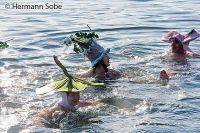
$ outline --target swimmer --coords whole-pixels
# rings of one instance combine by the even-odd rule
[[[169,32],[161,38],[162,40],[171,44],[171,49],[169,53],[167,54],[171,57],[189,57],[200,58],[200,55],[193,52],[189,47],[189,43],[194,40],[198,38],[200,35],[197,31],[193,29],[189,33],[185,35],[181,35],[181,34],[175,31],[171,31]]]
[[[55,63],[62,69],[65,76],[65,78],[61,80],[55,81],[56,82],[50,84],[36,89],[36,94],[40,95],[43,94],[47,93],[54,90],[58,91],[60,94],[61,98],[60,102],[59,102],[53,106],[45,109],[39,113],[34,116],[35,121],[33,121],[32,125],[39,126],[50,126],[54,125],[54,122],[52,120],[54,113],[59,112],[61,112],[63,117],[70,112],[76,111],[79,107],[89,106],[92,105],[96,105],[100,103],[96,101],[88,101],[80,100],[80,91],[85,90],[88,84],[95,86],[100,86],[104,85],[101,83],[97,83],[91,82],[77,78],[76,78],[69,74],[65,67],[63,65],[58,59],[57,56],[53,56],[54,58]]]
[[[54,125],[54,123],[52,121],[54,114],[54,113],[58,112],[62,112],[62,116],[59,117],[63,117],[67,115],[67,113],[76,111],[78,108],[88,106],[94,106],[100,104],[98,101],[88,101],[80,100],[80,92],[76,91],[78,92],[59,92],[61,97],[60,101],[58,103],[51,107],[49,107],[43,110],[39,113],[34,116],[33,119],[35,119],[32,124],[32,125],[37,126],[50,126],[50,127]]]
[[[169,77],[166,71],[164,70],[163,69],[160,73],[160,79],[165,80],[169,80]]]
[[[90,70],[86,72],[81,74],[80,77],[83,78],[93,77],[98,80],[101,81],[107,80],[111,80],[116,79],[121,77],[121,75],[118,71],[111,69],[107,68],[110,66],[110,58],[108,54],[110,50],[109,48],[104,49],[103,47],[98,44],[93,40],[89,40],[90,48],[86,53],[86,57],[91,61],[92,68]]]

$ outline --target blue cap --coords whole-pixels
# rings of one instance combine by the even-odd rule
[[[90,44],[89,49],[86,50],[86,56],[91,62],[92,67],[93,67],[101,60],[102,60],[105,55],[105,54],[110,52],[110,49],[109,48],[105,48],[105,49],[96,42],[95,40],[91,39],[88,41],[89,46]]]

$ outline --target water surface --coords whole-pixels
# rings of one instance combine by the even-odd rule
[[[150,132],[154,133],[167,132],[200,132],[199,126],[200,124],[200,89],[200,66],[199,59],[187,59],[183,62],[170,61],[162,57],[169,48],[168,44],[161,41],[160,37],[168,31],[175,30],[185,34],[194,28],[199,30],[200,14],[200,0],[192,0],[188,1],[184,0],[125,0],[120,2],[115,0],[108,1],[104,0],[93,1],[91,0],[83,1],[79,0],[75,1],[69,0],[51,1],[43,0],[28,1],[14,0],[18,3],[33,4],[43,4],[47,2],[61,4],[63,8],[59,10],[27,10],[5,9],[5,4],[14,2],[10,0],[5,2],[0,2],[0,37],[1,41],[14,38],[14,41],[9,42],[9,48],[0,51],[0,132],[59,132],[63,131],[80,132]],[[84,59],[84,55],[77,55],[72,51],[72,47],[66,48],[59,43],[66,37],[80,30],[88,30],[87,24],[100,35],[99,43],[105,47],[111,48],[111,67],[122,72],[125,76],[115,81],[110,81],[105,89],[100,91],[89,88],[80,96],[84,99],[100,99],[114,97],[115,102],[119,100],[131,102],[135,105],[141,105],[135,110],[118,109],[111,105],[106,105],[98,109],[94,108],[90,109],[83,109],[82,112],[87,113],[90,111],[94,113],[96,118],[102,122],[84,124],[70,128],[64,125],[59,129],[51,129],[31,126],[29,123],[35,113],[57,101],[59,95],[53,94],[48,96],[40,97],[35,94],[35,88],[39,87],[62,77],[62,73],[54,63],[52,56],[57,55],[70,72],[74,73],[86,70],[90,67],[90,62]],[[159,71],[163,69],[173,70],[173,73],[168,84],[164,85],[158,81]],[[191,47],[195,52],[199,53],[199,38],[191,43]]]

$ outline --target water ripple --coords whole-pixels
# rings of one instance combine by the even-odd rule
[[[28,123],[34,114],[53,103],[57,102],[58,98],[57,94],[49,94],[48,96],[38,97],[35,93],[35,88],[49,83],[63,76],[61,71],[56,65],[53,60],[52,55],[56,55],[60,56],[63,63],[70,73],[75,74],[90,69],[90,61],[84,59],[82,55],[73,53],[72,46],[66,48],[60,44],[65,37],[80,31],[84,32],[89,31],[86,25],[89,24],[93,31],[98,33],[100,37],[99,42],[103,47],[111,48],[110,55],[112,68],[121,71],[123,76],[119,79],[114,81],[112,80],[106,82],[106,87],[101,89],[90,87],[81,94],[81,99],[105,99],[104,104],[101,108],[95,107],[90,107],[82,109],[82,113],[88,114],[79,126],[75,124],[74,129],[67,129],[69,119],[65,118],[62,123],[62,129],[67,132],[156,132],[199,132],[199,117],[200,113],[199,102],[200,89],[199,78],[199,73],[200,67],[199,59],[187,59],[178,61],[167,59],[164,55],[169,48],[168,44],[161,41],[160,37],[170,30],[176,30],[182,33],[185,33],[194,28],[198,30],[200,18],[199,5],[199,0],[162,0],[164,1],[153,0],[95,1],[90,0],[86,1],[69,1],[60,0],[64,9],[58,10],[6,10],[0,7],[1,30],[0,28],[1,42],[14,37],[13,41],[8,42],[10,47],[6,49],[0,50],[0,124],[0,132],[60,132],[60,129],[51,129],[43,127],[33,127]],[[166,84],[162,84],[159,78],[159,74],[162,69],[171,71],[170,79]],[[199,38],[190,44],[193,51],[198,52]],[[30,3],[42,3],[40,0],[36,0]],[[94,119],[86,119],[93,115],[97,115]],[[7,2],[0,2],[2,7]],[[130,107],[135,107],[134,110],[129,111]]]

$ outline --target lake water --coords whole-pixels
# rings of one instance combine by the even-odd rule
[[[62,9],[54,9],[50,10],[40,9],[31,10],[19,9],[5,9],[6,3],[12,4],[12,0],[8,0],[4,2],[0,1],[0,40],[3,41],[13,38],[15,39],[9,42],[9,48],[0,51],[0,132],[6,132],[11,133],[20,132],[24,133],[29,132],[114,132],[134,132],[157,133],[167,133],[171,132],[190,133],[200,132],[200,59],[187,59],[183,62],[170,61],[163,57],[163,56],[169,48],[168,44],[161,41],[161,36],[171,30],[176,30],[182,33],[186,33],[194,28],[200,31],[200,0],[125,0],[120,2],[116,0],[99,0],[95,1],[91,0],[84,1],[80,0],[61,0],[57,1],[51,0],[35,0],[34,2],[30,0],[14,0],[18,4],[37,4],[54,3],[62,5]],[[69,71],[74,74],[86,70],[90,68],[90,62],[80,55],[74,53],[71,47],[67,48],[60,44],[64,38],[80,30],[88,30],[87,23],[100,36],[99,43],[105,47],[111,48],[111,67],[122,72],[125,76],[115,81],[109,81],[105,90],[97,90],[91,87],[81,94],[82,99],[95,99],[112,98],[110,103],[98,108],[86,108],[81,111],[85,113],[92,112],[100,122],[92,123],[84,123],[81,125],[70,128],[64,125],[61,129],[56,129],[41,127],[34,127],[29,124],[34,114],[58,100],[58,94],[51,94],[42,97],[36,95],[35,90],[36,88],[51,82],[62,76],[62,72],[54,63],[52,56],[56,54]],[[163,69],[174,71],[167,84],[163,84],[159,82],[159,72]],[[113,99],[118,104],[132,103],[136,108],[132,111],[120,108],[110,105]],[[200,40],[198,39],[191,43],[191,49],[199,54]]]

